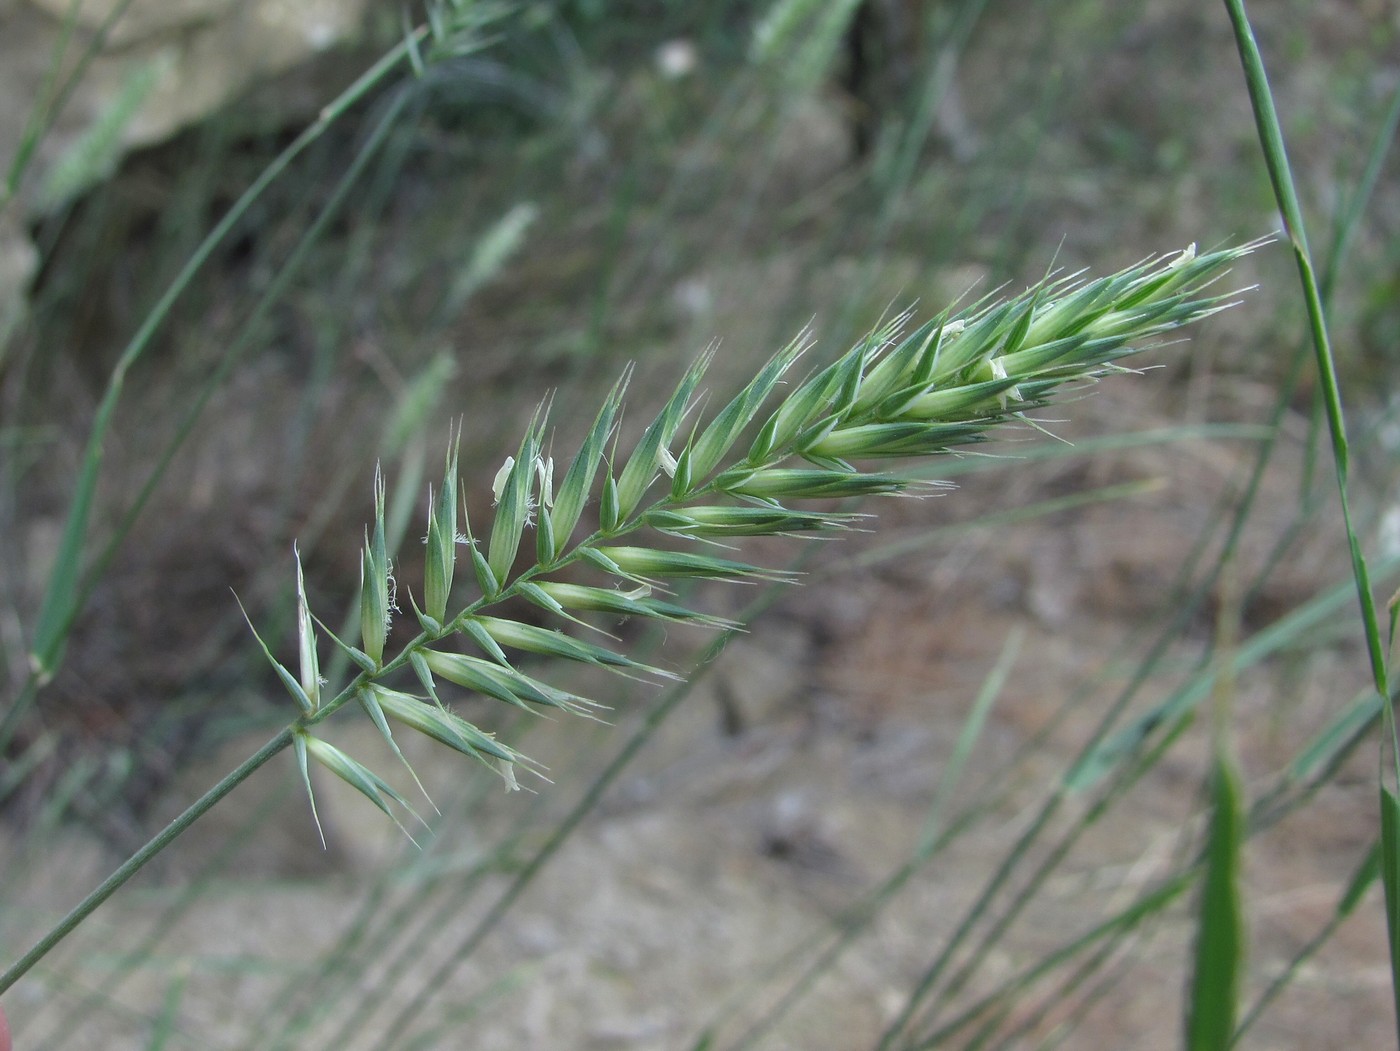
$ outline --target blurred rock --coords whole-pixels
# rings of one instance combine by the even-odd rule
[[[102,36],[104,25],[121,0],[92,0],[75,6],[67,0],[0,0],[0,122],[0,171],[7,173],[19,152],[33,108],[54,87],[52,66],[70,16],[74,24],[60,68],[69,73],[92,46],[98,48],[30,162],[15,203],[0,188],[0,347],[23,310],[22,295],[33,269],[33,249],[22,234],[21,225],[106,176],[125,152],[163,140],[265,82],[358,34],[366,0],[132,0]]]
[[[86,131],[110,116],[113,103],[142,70],[158,71],[131,118],[114,134],[120,152],[157,142],[210,113],[243,92],[358,34],[366,0],[307,0],[293,5],[282,0],[134,0],[113,24],[39,151],[36,182],[42,182],[54,164]],[[12,0],[0,8],[0,81],[14,106],[0,113],[0,158],[9,165],[28,115],[28,106],[40,97],[70,6],[69,0]],[[92,46],[117,0],[83,3],[75,15],[76,27],[67,49],[72,61]]]

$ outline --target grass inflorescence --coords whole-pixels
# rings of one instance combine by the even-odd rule
[[[673,1047],[936,1047],[1173,1040],[1192,1048],[1388,1041],[1400,939],[1400,812],[1394,708],[1394,406],[1382,407],[1393,317],[1386,166],[1400,121],[1400,94],[1377,77],[1397,28],[1369,7],[1331,19],[1325,37],[1264,26],[1258,43],[1240,0],[1214,13],[1179,4],[1046,8],[1034,26],[989,4],[680,4],[635,20],[601,5],[426,0],[422,25],[372,16],[360,76],[302,128],[253,132],[237,106],[106,176],[150,74],[138,70],[55,165],[88,66],[109,65],[125,3],[95,23],[73,11],[0,190],[41,254],[28,322],[5,360],[6,665],[14,688],[0,713],[0,799],[8,803],[0,997],[23,1047],[74,1045],[324,1047],[538,1043],[543,1009],[563,1041],[645,1032]],[[1271,186],[1286,251],[1246,263],[1263,287],[1228,347],[1167,348],[1175,329],[1227,304],[1204,257],[1161,256],[1097,282],[1071,274],[865,334],[872,309],[920,289],[932,307],[997,273],[1035,281],[1037,245],[1185,244],[1200,229],[1254,229]],[[257,748],[42,936],[70,900],[69,821],[129,839],[210,748],[254,722]],[[1179,368],[1143,381],[1196,421],[1066,442],[1041,410],[1110,374],[1172,359]],[[730,384],[724,359],[698,361],[669,398],[643,378],[687,368],[651,358],[717,335],[778,347],[820,303],[820,349],[806,336]],[[895,539],[873,537],[872,496],[938,494],[965,475],[1003,479],[986,514],[975,483],[955,503],[905,501]],[[156,894],[130,896],[66,953],[48,952],[158,854]],[[1185,465],[1206,459],[1176,500],[1141,501]],[[964,720],[965,685],[1022,612],[980,688]],[[326,771],[367,797],[343,822]],[[637,880],[680,888],[654,921]],[[577,393],[635,359],[605,400]],[[1240,81],[1242,67],[1260,145],[1252,155]],[[1355,765],[1380,733],[1381,772]],[[351,866],[355,879],[282,882]],[[1374,982],[1388,933],[1392,984]],[[345,504],[373,476],[367,512]],[[235,908],[240,950],[218,916]],[[617,974],[596,970],[622,940]],[[559,391],[530,417],[544,381]]]
[[[602,642],[560,630],[624,616],[728,628],[729,621],[676,602],[672,585],[695,578],[733,582],[789,580],[785,573],[729,557],[730,541],[751,536],[837,534],[860,521],[850,502],[871,495],[907,492],[930,484],[900,468],[979,442],[1007,423],[1039,427],[1029,415],[1058,391],[1094,382],[1166,335],[1232,304],[1213,284],[1256,243],[1197,254],[1193,247],[1093,280],[1053,276],[1017,296],[949,311],[906,332],[903,317],[872,331],[842,356],[778,394],[811,342],[801,336],[774,355],[748,384],[705,423],[699,421],[706,356],[691,367],[628,455],[619,454],[617,436],[627,376],[614,386],[557,486],[553,460],[545,452],[546,412],[541,410],[493,480],[494,516],[489,528],[476,533],[465,513],[458,533],[458,457],[453,437],[441,486],[430,501],[421,601],[393,573],[386,543],[384,479],[375,473],[375,515],[363,548],[358,646],[339,638],[311,613],[297,566],[298,669],[293,673],[262,647],[297,705],[296,719],[129,860],[0,980],[3,991],[153,856],[273,755],[291,747],[309,793],[312,760],[357,789],[388,815],[409,803],[374,771],[317,736],[315,727],[352,700],[358,703],[401,759],[391,727],[410,729],[494,768],[515,788],[518,772],[542,773],[527,757],[452,711],[442,695],[443,682],[527,711],[596,715],[596,702],[523,672],[514,652],[634,674],[668,676]],[[321,679],[317,637],[329,636],[359,670],[333,694]],[[412,609],[420,631],[391,657],[386,651],[396,605]],[[525,600],[559,623],[558,630],[514,619],[498,609],[510,600]],[[470,565],[476,596],[454,609],[462,553]],[[583,526],[588,506],[596,505],[596,526]],[[897,460],[892,469],[865,466]]]
[[[383,480],[376,479],[376,520],[362,558],[361,647],[341,643],[362,671],[325,709],[308,710],[305,689],[294,691],[304,712],[295,739],[310,738],[311,726],[352,697],[359,697],[388,738],[381,712],[472,757],[490,762],[511,779],[523,757],[452,713],[439,696],[438,679],[520,708],[592,714],[595,703],[525,675],[506,650],[628,671],[657,672],[602,644],[486,613],[510,599],[523,599],[563,623],[586,624],[589,613],[724,626],[726,621],[672,601],[673,584],[690,578],[729,581],[786,579],[776,571],[718,554],[736,537],[838,533],[858,521],[848,502],[815,510],[805,501],[845,501],[928,486],[911,475],[861,466],[869,460],[915,460],[987,440],[991,431],[1045,404],[1058,388],[1098,379],[1151,339],[1210,315],[1230,302],[1207,289],[1232,262],[1255,245],[1197,254],[1193,248],[1096,280],[1050,279],[1016,297],[946,313],[906,332],[901,318],[875,331],[774,402],[775,394],[809,345],[803,337],[789,343],[706,425],[694,424],[707,357],[692,366],[627,458],[616,456],[615,431],[627,377],[609,395],[556,491],[553,460],[543,455],[543,412],[494,478],[495,519],[483,536],[456,533],[457,454],[451,451],[438,497],[430,503],[423,607],[409,597],[422,632],[388,661],[390,571],[383,549]],[[447,618],[459,547],[467,550],[478,595]],[[406,665],[414,671],[426,699],[388,689],[382,681]],[[376,783],[338,760],[330,767],[384,808]],[[314,650],[303,647],[300,678],[280,669],[287,683],[315,681]],[[597,501],[598,526],[577,539],[585,505]],[[529,532],[534,532],[534,557],[523,571],[514,570]],[[477,652],[465,655],[450,648],[459,638]]]

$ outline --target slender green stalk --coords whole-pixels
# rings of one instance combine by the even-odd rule
[[[317,712],[282,729],[262,747],[217,783],[131,856],[79,903],[52,929],[0,976],[0,995],[7,990],[111,896],[192,825],[206,814],[236,787],[294,742],[297,733],[325,719],[351,700],[367,677],[359,675],[330,702],[322,706]],[[395,661],[385,665],[385,672],[395,670],[408,664],[414,646],[423,644],[427,637],[421,634]]]
[[[282,730],[257,751],[217,783],[129,858],[81,901],[56,925],[0,976],[0,995],[7,990],[81,923],[147,864],[234,789],[268,761],[292,743],[293,729],[289,727]]]
[[[1365,639],[1373,683],[1382,703],[1392,756],[1392,778],[1400,768],[1400,748],[1388,678],[1385,647],[1366,561],[1353,525],[1348,492],[1349,458],[1346,432],[1335,367],[1326,325],[1323,298],[1307,245],[1304,222],[1264,66],[1242,0],[1225,0],[1251,99],[1260,140],[1275,195],[1298,268],[1320,382],[1320,390],[1328,422],[1340,500],[1355,585],[1362,612]],[[1397,797],[1382,777],[1379,800],[1382,837],[1382,881],[1385,888],[1385,911],[1391,951],[1392,991],[1396,1006],[1396,1032],[1400,1034],[1400,874],[1400,837],[1397,833]],[[1381,143],[1389,142],[1400,114],[1399,94],[1373,153],[1358,201],[1364,200],[1367,183],[1377,165]],[[1328,265],[1325,281],[1329,289],[1335,265]],[[1339,230],[1337,259],[1348,227]],[[1392,640],[1396,609],[1392,605]],[[1353,224],[1357,213],[1354,209],[1348,221]]]
[[[1380,787],[1381,861],[1380,874],[1384,890],[1386,922],[1392,972],[1392,996],[1397,1022],[1397,1039],[1400,1040],[1400,798],[1385,784]]]
[[[1381,632],[1367,566],[1352,520],[1348,491],[1349,449],[1335,363],[1329,340],[1322,297],[1307,242],[1305,225],[1263,61],[1244,7],[1243,0],[1224,0],[1233,28],[1264,157],[1276,199],[1299,273],[1332,444],[1341,508],[1364,625],[1367,650],[1376,689],[1383,696],[1389,696]]]

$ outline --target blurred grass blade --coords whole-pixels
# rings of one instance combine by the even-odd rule
[[[172,980],[163,1000],[161,1012],[155,1021],[146,1051],[165,1051],[176,1032],[182,1004],[188,980],[188,975],[179,974]]]
[[[758,21],[754,29],[750,49],[751,60],[760,65],[775,65],[789,93],[799,95],[815,89],[827,76],[835,60],[844,35],[850,31],[861,0],[776,0]]]
[[[1338,903],[1336,913],[1339,918],[1345,918],[1353,912],[1379,877],[1381,869],[1380,863],[1383,850],[1383,843],[1378,839],[1372,846],[1352,877]]]
[[[539,213],[538,207],[531,202],[521,202],[512,207],[488,230],[478,240],[468,263],[454,278],[442,309],[447,317],[455,316],[475,293],[491,282],[520,247]]]
[[[1094,946],[1112,938],[1129,934],[1149,920],[1164,913],[1190,886],[1189,877],[1179,874],[1161,886],[1149,891],[1089,930],[1058,947],[1042,954],[1023,971],[1010,978],[997,989],[975,1002],[937,1029],[915,1042],[911,1040],[899,1045],[904,1051],[920,1051],[972,1045],[950,1043],[951,1037],[991,1009]]]
[[[17,193],[28,168],[38,154],[40,145],[56,124],[93,62],[106,46],[112,29],[120,20],[134,0],[117,0],[108,10],[100,24],[81,35],[86,38],[76,60],[70,62],[67,57],[68,49],[80,27],[79,12],[80,4],[69,4],[61,23],[61,29],[54,43],[43,83],[27,116],[0,190],[0,207],[7,205]]]
[[[171,56],[158,53],[156,57],[133,65],[125,74],[116,92],[93,121],[63,153],[50,169],[38,193],[38,205],[45,210],[52,210],[75,198],[110,174],[115,168],[122,149],[122,135],[139,114],[142,105],[161,79],[173,71]]]
[[[1392,990],[1397,1022],[1397,1040],[1400,1041],[1400,801],[1388,787],[1382,785],[1380,791],[1381,841],[1381,877],[1384,890],[1387,930],[1390,953]]]
[[[1380,716],[1382,709],[1381,699],[1369,687],[1339,713],[1301,749],[1287,769],[1290,780],[1302,781],[1324,768],[1347,750],[1350,744]]]
[[[943,814],[960,782],[966,765],[982,735],[994,704],[1001,697],[1025,637],[1025,629],[1017,627],[1008,633],[996,663],[986,677],[962,726],[929,808],[920,842],[919,852],[924,855],[933,849],[943,829]]]
[[[1193,974],[1188,1009],[1186,1046],[1189,1051],[1224,1051],[1232,1045],[1238,1000],[1244,965],[1245,938],[1239,882],[1240,858],[1244,827],[1238,771],[1224,750],[1219,748],[1212,779],[1213,808],[1197,924]]]
[[[1065,785],[1073,792],[1086,792],[1116,766],[1124,755],[1139,747],[1158,729],[1173,724],[1193,711],[1208,697],[1221,675],[1236,676],[1335,620],[1353,587],[1348,580],[1330,589],[1246,639],[1223,666],[1213,666],[1202,669],[1166,698],[1085,754],[1064,776]]]
[[[1389,109],[1378,130],[1358,184],[1342,208],[1334,238],[1323,267],[1320,287],[1324,303],[1330,305],[1336,282],[1336,277],[1352,238],[1382,176],[1385,162],[1400,126],[1400,85],[1396,86]]]

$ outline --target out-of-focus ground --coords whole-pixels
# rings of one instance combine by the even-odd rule
[[[1169,627],[1184,563],[1219,549],[1228,510],[1246,488],[1260,434],[1183,437],[1183,425],[1265,422],[1300,325],[1286,250],[1273,246],[1231,280],[1264,287],[1146,362],[1164,365],[1043,413],[1053,434],[1087,448],[1099,437],[1178,430],[1173,440],[959,474],[957,490],[930,499],[881,501],[873,531],[821,545],[807,576],[731,645],[470,960],[452,966],[474,922],[652,706],[658,691],[579,680],[615,709],[608,727],[569,721],[509,726],[487,707],[465,709],[547,766],[553,782],[510,796],[430,750],[403,744],[445,814],[440,834],[419,854],[364,802],[322,784],[323,853],[287,761],[241,789],[143,882],[121,894],[5,1001],[23,1047],[107,1048],[275,1046],[264,1023],[298,1013],[283,998],[304,972],[327,972],[348,929],[365,929],[289,1047],[647,1048],[691,1048],[710,1025],[725,1048],[776,1002],[768,969],[835,927],[918,848],[937,798],[945,824],[984,800],[989,810],[915,875],[760,1046],[821,1051],[873,1046],[952,929],[1059,786],[1066,767],[1160,636],[1163,660],[1132,704],[1141,712],[1183,681],[1213,642],[1224,652],[1336,587],[1343,593],[1297,644],[1217,680],[1252,793],[1263,793],[1300,746],[1366,686],[1339,519],[1330,508],[1311,517],[1255,591],[1244,594],[1328,476],[1311,473],[1308,385],[1287,413],[1231,570],[1185,622]],[[265,738],[257,698],[273,695],[230,658],[248,646],[226,596],[233,585],[250,609],[274,606],[292,536],[300,537],[317,603],[332,615],[349,596],[383,410],[442,348],[456,365],[435,412],[464,418],[463,476],[474,513],[489,513],[488,484],[543,392],[554,388],[560,448],[568,449],[624,361],[639,362],[628,424],[636,429],[688,356],[720,338],[712,386],[722,395],[809,318],[827,353],[893,303],[931,312],[970,289],[1032,281],[1052,263],[1103,272],[1149,253],[1253,237],[1275,225],[1223,11],[1161,0],[1109,15],[1086,3],[1048,30],[1021,5],[990,6],[957,65],[957,101],[896,204],[880,204],[854,173],[846,110],[832,91],[752,121],[737,107],[718,131],[697,119],[721,78],[666,79],[648,56],[592,67],[590,125],[551,136],[434,142],[383,208],[382,225],[352,223],[321,265],[372,275],[342,297],[334,281],[301,290],[269,325],[269,349],[236,368],[81,623],[53,695],[81,713],[64,731],[160,766],[138,807],[84,805],[86,825],[7,835],[5,956],[109,869],[119,847],[168,816]],[[1080,837],[946,1016],[1153,887],[1199,845],[1211,723],[1208,705],[1167,756]],[[1365,745],[1304,808],[1249,841],[1250,1002],[1321,926],[1376,833],[1374,751]],[[1338,189],[1337,157],[1368,132],[1344,120],[1394,88],[1396,23],[1381,7],[1256,4],[1282,110],[1304,114],[1299,180],[1318,196]],[[1192,930],[1187,897],[1042,1018],[1025,1005],[1000,1020],[1005,1046],[1038,1046],[1074,1020],[1067,1046],[1177,1047]],[[1394,1034],[1381,903],[1374,892],[1270,1009],[1243,1046],[1288,1049],[1383,1047]],[[1381,414],[1400,206],[1392,160],[1354,252],[1383,269],[1341,285],[1337,311],[1359,428]],[[245,288],[258,286],[262,245],[226,263],[227,294],[212,288],[127,396],[125,437],[108,451],[114,480],[145,462],[153,440],[139,428],[205,372]],[[524,199],[539,211],[519,252],[461,315],[415,330],[436,300],[423,276],[463,231],[446,201],[484,221]],[[94,291],[50,331],[92,337],[33,373],[84,410],[126,316],[129,267],[160,258],[142,225],[105,226],[136,241],[114,292]],[[975,699],[1004,655],[1010,669],[963,777],[948,799],[937,793]],[[189,143],[134,159],[115,181],[125,207],[175,188]],[[62,508],[60,474],[18,528],[37,576]],[[1374,524],[1391,497],[1383,447],[1361,453],[1360,503]],[[393,760],[345,717],[334,739],[387,774]],[[340,312],[353,317],[334,375],[319,372]],[[1079,496],[1083,503],[1016,522],[996,513]],[[677,631],[661,652],[677,668],[704,638]],[[122,982],[74,1029],[86,993],[116,973]],[[1071,792],[1047,821],[1067,831],[1088,803]],[[54,439],[56,460],[72,462],[82,425]],[[202,727],[160,718],[163,691]],[[796,545],[773,543],[750,553],[783,565]],[[707,596],[731,613],[752,595]],[[1042,97],[1016,73],[1041,69]],[[167,921],[192,885],[198,904]]]

